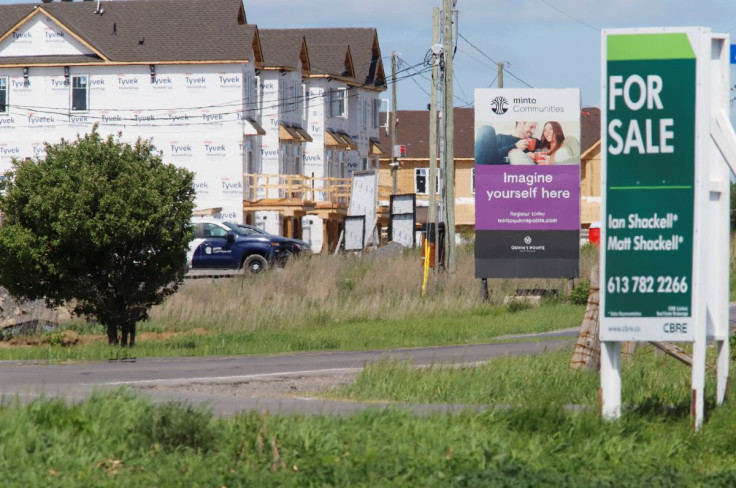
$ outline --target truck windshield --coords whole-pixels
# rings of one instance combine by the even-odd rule
[[[224,225],[228,227],[228,228],[233,234],[241,236],[246,236],[249,234],[235,224],[230,222],[223,222]]]

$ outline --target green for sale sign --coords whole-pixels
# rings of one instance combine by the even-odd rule
[[[603,200],[601,255],[601,293],[600,336],[603,341],[651,340],[690,341],[694,338],[693,307],[693,274],[696,138],[696,78],[697,56],[687,32],[635,32],[604,35],[604,75]]]

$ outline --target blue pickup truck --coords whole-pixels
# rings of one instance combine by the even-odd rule
[[[194,238],[190,243],[187,259],[189,269],[236,269],[248,274],[255,274],[265,270],[277,263],[280,255],[283,251],[283,245],[278,238],[272,238],[265,236],[250,235],[235,224],[205,217],[193,219],[192,224],[194,228]]]

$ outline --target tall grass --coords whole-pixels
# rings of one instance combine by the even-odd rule
[[[501,486],[610,487],[673,486],[732,487],[736,481],[736,442],[732,432],[736,411],[731,405],[717,410],[698,433],[691,431],[687,417],[651,412],[647,416],[625,414],[618,422],[604,422],[595,411],[568,412],[560,408],[525,406],[517,408],[419,416],[399,410],[368,410],[349,417],[316,416],[312,417],[271,415],[255,412],[218,420],[205,410],[174,404],[158,406],[122,390],[93,396],[80,404],[41,400],[27,406],[10,401],[0,407],[0,434],[3,440],[0,464],[4,487],[54,486],[63,487],[193,486],[326,487],[472,487]]]
[[[569,366],[572,350],[565,349],[532,356],[505,357],[491,360],[480,366],[457,365],[459,366],[435,365],[428,368],[417,368],[408,363],[388,359],[368,364],[353,384],[329,393],[330,396],[358,400],[384,400],[411,403],[439,403],[482,404],[535,407],[561,407],[571,405],[581,405],[597,410],[600,375],[599,371],[571,371]],[[684,418],[688,416],[691,397],[691,369],[650,346],[641,345],[637,350],[635,359],[624,361],[622,370],[623,404],[640,411],[655,407],[666,413]],[[715,375],[707,375],[707,391],[715,392]],[[710,356],[709,364],[713,365],[715,358]]]
[[[162,305],[154,308],[149,321],[139,324],[139,337],[134,351],[122,351],[106,346],[103,336],[90,343],[90,333],[100,334],[99,328],[76,324],[67,326],[83,338],[82,343],[67,348],[70,339],[60,331],[43,337],[42,344],[31,347],[0,347],[0,359],[104,359],[125,357],[251,354],[340,349],[349,350],[409,347],[485,342],[502,335],[540,332],[578,326],[583,316],[583,306],[567,304],[570,283],[566,280],[489,280],[490,299],[484,303],[480,298],[480,281],[474,278],[473,246],[459,247],[457,273],[432,273],[426,296],[422,297],[420,291],[422,267],[418,250],[408,250],[396,256],[385,257],[376,255],[315,256],[294,262],[285,269],[245,278],[187,281],[179,292]],[[532,308],[518,301],[504,306],[504,297],[515,295],[518,288],[552,289],[558,293],[554,298],[544,302],[542,308]],[[597,249],[585,246],[581,258],[582,277],[586,277],[597,258]]]
[[[473,245],[459,247],[457,272],[451,274],[443,272],[431,274],[427,296],[421,297],[422,268],[418,251],[412,249],[391,257],[315,255],[311,258],[296,261],[282,271],[266,273],[253,277],[222,280],[189,280],[176,295],[152,311],[149,325],[156,330],[189,330],[201,327],[222,332],[270,330],[291,330],[328,324],[431,317],[440,314],[474,313],[502,303],[506,296],[514,295],[519,288],[553,289],[564,295],[568,292],[568,280],[534,279],[489,279],[489,303],[480,302],[480,281],[474,277]],[[587,280],[593,263],[597,261],[597,248],[584,246],[581,258],[582,280]]]

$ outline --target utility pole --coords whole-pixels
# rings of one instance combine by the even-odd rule
[[[438,239],[436,195],[437,167],[437,86],[439,61],[441,54],[440,47],[438,43],[439,35],[439,8],[434,6],[433,13],[432,48],[433,56],[431,78],[431,88],[429,122],[429,177],[427,183],[429,187],[429,194],[427,224],[427,231],[431,228],[434,234],[435,252],[433,267],[436,272],[438,269]],[[430,236],[426,236],[428,240]]]
[[[398,165],[396,152],[397,140],[397,85],[396,77],[397,65],[396,54],[395,50],[392,54],[392,104],[391,127],[391,146],[392,161],[391,165],[392,183],[392,194],[398,194]]]
[[[457,266],[455,244],[455,208],[454,185],[454,103],[453,84],[454,80],[453,69],[454,47],[453,30],[453,0],[444,0],[443,13],[443,39],[445,66],[444,85],[444,99],[443,110],[445,117],[445,191],[446,217],[445,231],[447,272],[455,273]]]
[[[482,301],[487,302],[489,299],[489,295],[487,278],[481,278],[481,289],[480,296]],[[504,63],[500,62],[496,64],[498,69],[497,74],[498,88],[503,88],[503,77]]]

